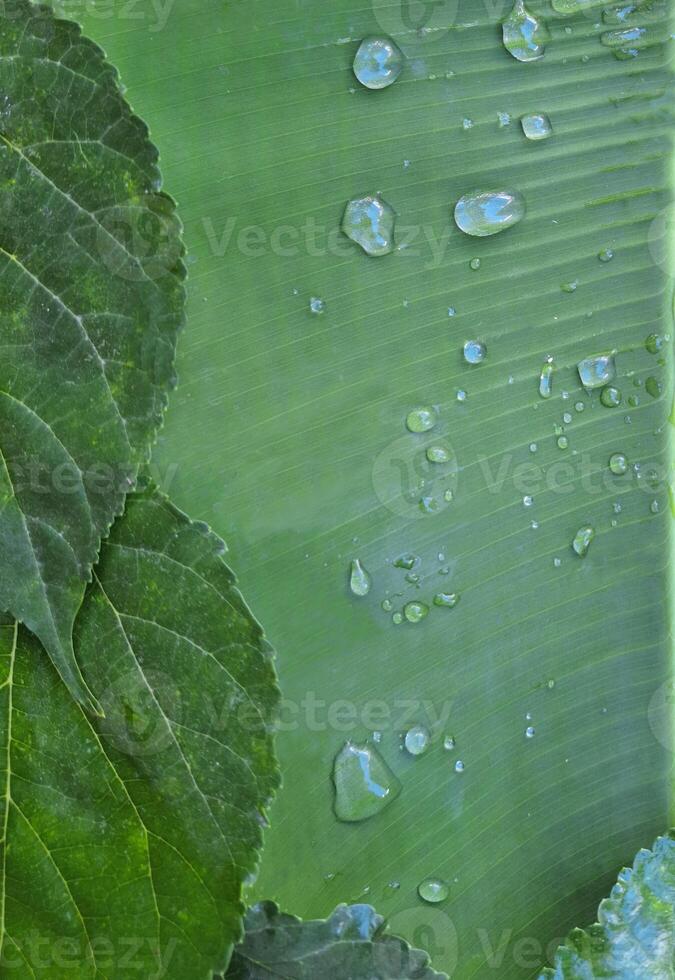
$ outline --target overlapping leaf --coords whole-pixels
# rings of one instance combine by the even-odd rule
[[[588,930],[576,929],[556,954],[554,968],[544,970],[539,980],[599,980],[606,977],[615,980],[671,980],[675,973],[675,837],[658,838],[652,851],[642,850],[637,855],[633,867],[622,872],[609,897],[600,904],[598,922]]]
[[[134,116],[120,93],[117,75],[97,46],[82,36],[79,27],[23,0],[2,0],[0,14],[0,608],[12,613],[39,637],[76,699],[97,710],[77,668],[72,647],[72,625],[103,536],[117,514],[157,431],[174,376],[174,348],[183,308],[180,230],[171,200],[161,192],[156,152],[144,124]]]
[[[246,933],[243,943],[236,948],[227,975],[227,980],[315,980],[322,978],[333,980],[447,980],[447,975],[433,972],[427,953],[411,948],[405,941],[384,932],[384,919],[369,905],[339,905],[327,920],[303,921],[282,912],[272,902],[263,902],[248,911],[245,922]]]
[[[105,719],[94,719],[74,701],[35,639],[23,628],[8,622],[0,628],[0,750],[3,802],[0,894],[1,974],[49,980],[65,976],[114,980],[155,977],[198,980],[225,968],[231,945],[241,937],[241,883],[254,870],[264,822],[264,810],[278,781],[270,734],[277,697],[270,649],[236,589],[233,577],[221,559],[222,541],[177,511],[152,489],[129,496],[125,516],[115,524],[76,622],[76,652],[87,682],[105,710]]]

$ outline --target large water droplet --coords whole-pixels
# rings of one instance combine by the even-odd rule
[[[373,747],[347,742],[336,756],[333,771],[333,780],[335,788],[335,800],[334,807],[336,815],[341,821],[354,822],[365,820],[379,813],[399,794],[401,787],[399,782],[386,764]]]
[[[471,236],[486,237],[505,230],[520,221],[525,216],[525,202],[523,196],[517,191],[503,189],[499,190],[474,191],[463,196],[456,204],[454,212],[455,221],[460,230]]]
[[[395,82],[403,70],[404,56],[394,41],[387,37],[367,37],[362,42],[354,58],[353,71],[358,81],[367,88],[374,90],[379,90],[387,87]]]
[[[553,359],[550,355],[546,360],[543,366],[540,374],[539,389],[540,396],[545,399],[550,397],[552,393],[553,363]]]
[[[409,431],[413,433],[422,433],[428,431],[433,428],[436,423],[437,419],[436,413],[433,408],[425,407],[420,407],[410,412],[406,419],[406,425]]]
[[[393,208],[377,194],[350,200],[346,206],[342,222],[342,231],[370,256],[380,256],[392,252],[394,247],[394,229],[396,216]]]
[[[602,389],[600,396],[600,400],[603,406],[608,407],[617,407],[621,404],[622,398],[622,394],[620,390],[614,386],[608,385]]]
[[[550,120],[546,114],[539,113],[523,116],[521,120],[521,124],[524,134],[529,140],[536,141],[548,138],[552,133],[552,128]]]
[[[351,592],[356,596],[363,597],[369,593],[371,586],[371,579],[370,575],[358,558],[351,561],[349,583]]]
[[[615,362],[613,354],[608,354],[583,359],[578,363],[577,367],[580,379],[583,386],[588,389],[592,389],[601,387],[614,379],[616,372]]]
[[[573,550],[581,557],[585,556],[595,535],[595,531],[592,526],[588,525],[580,528],[577,532],[572,543]]]
[[[550,34],[545,24],[536,17],[525,7],[524,0],[517,0],[509,16],[502,24],[503,42],[506,49],[513,57],[522,62],[528,62],[540,59],[544,54],[546,45],[550,39]]]
[[[449,886],[443,880],[436,878],[428,878],[421,882],[418,887],[418,895],[427,903],[435,904],[443,901],[447,899],[449,894]]]
[[[463,352],[465,361],[469,364],[473,365],[480,364],[485,358],[487,354],[487,349],[485,344],[479,340],[469,340],[464,345]]]
[[[636,57],[641,49],[649,44],[649,33],[647,27],[633,26],[632,27],[605,32],[600,37],[602,44],[612,49],[615,56],[621,59],[626,59]]]
[[[429,730],[424,725],[414,725],[405,733],[403,741],[404,747],[410,755],[419,756],[425,753],[431,744],[431,738]]]
[[[624,454],[620,453],[615,453],[610,456],[609,461],[609,468],[612,473],[616,475],[624,475],[628,469],[628,462]]]

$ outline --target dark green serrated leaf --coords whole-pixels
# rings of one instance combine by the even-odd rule
[[[86,680],[106,711],[105,719],[93,719],[73,700],[33,636],[17,625],[0,626],[0,752],[4,801],[0,926],[2,930],[1,975],[108,980],[157,977],[197,980],[225,967],[231,946],[241,937],[241,884],[254,871],[264,823],[264,810],[279,780],[270,736],[278,695],[269,647],[235,587],[234,578],[221,559],[222,543],[205,528],[192,523],[153,490],[129,496],[125,516],[115,524],[76,622],[75,649]]]
[[[252,908],[246,915],[244,942],[235,950],[227,975],[227,980],[314,980],[321,978],[335,980],[447,980],[446,975],[435,972],[430,966],[428,954],[409,946],[405,941],[384,932],[384,920],[369,904],[339,905],[327,920],[305,921],[281,912],[273,902],[262,902]]]
[[[675,837],[670,836],[657,839],[652,851],[640,850],[631,869],[624,869],[609,897],[601,903],[597,923],[587,930],[576,929],[556,953],[554,969],[544,969],[539,980],[598,980],[606,978],[613,980],[671,980],[675,975]]]
[[[184,312],[182,243],[172,200],[162,193],[156,152],[144,123],[134,116],[121,94],[116,73],[97,46],[81,35],[79,27],[23,0],[0,2],[0,418],[0,607],[12,613],[39,637],[75,698],[97,710],[82,679],[72,650],[72,626],[103,537],[118,514],[159,427],[173,373],[175,342]]]

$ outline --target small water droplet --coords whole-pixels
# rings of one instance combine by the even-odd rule
[[[651,333],[645,340],[645,347],[648,352],[655,355],[661,352],[664,346],[664,338],[656,333]]]
[[[614,386],[608,385],[602,389],[600,396],[600,400],[603,406],[612,408],[620,406],[622,399],[622,394],[620,390]]]
[[[381,256],[392,252],[394,247],[394,229],[396,217],[394,209],[378,195],[372,195],[353,199],[347,203],[342,221],[342,231],[370,256]]]
[[[478,340],[469,340],[464,344],[463,353],[465,361],[469,364],[473,365],[480,364],[485,358],[487,354],[487,349],[485,344]]]
[[[403,614],[400,612],[395,612],[392,617],[392,621],[395,625],[399,625],[403,623]]]
[[[467,392],[461,389],[459,390],[458,390],[456,394],[456,398],[458,402],[462,402],[466,401],[467,397]]]
[[[533,505],[534,501],[533,497],[530,495],[526,495],[522,497],[522,502],[525,507],[530,507]]]
[[[609,468],[612,473],[616,475],[624,475],[628,469],[628,463],[624,454],[620,453],[615,453],[610,456],[609,461]]]
[[[316,314],[323,314],[326,308],[326,304],[324,300],[318,297],[312,297],[310,300],[310,309],[311,313]]]
[[[539,382],[539,393],[542,398],[547,398],[551,397],[552,391],[552,382],[554,369],[552,356],[548,356],[541,370]]]
[[[418,623],[424,619],[429,613],[429,608],[425,603],[417,601],[411,601],[406,604],[403,611],[407,621],[414,624]]]
[[[413,433],[422,433],[428,431],[433,428],[437,421],[436,413],[433,408],[427,407],[421,407],[411,411],[406,418],[406,425],[409,431]]]
[[[585,556],[595,535],[595,531],[592,526],[587,525],[580,528],[577,532],[572,543],[573,550],[581,557]]]
[[[528,62],[540,59],[544,54],[546,45],[550,39],[550,34],[545,24],[537,18],[525,7],[524,0],[517,0],[509,16],[503,23],[502,27],[504,48],[516,59],[523,62]]]
[[[426,457],[429,462],[434,463],[447,463],[451,458],[451,454],[449,450],[442,446],[431,446],[426,449]]]
[[[481,258],[475,257],[470,260],[470,268],[474,271],[478,271],[481,266]]]
[[[511,124],[511,115],[507,112],[501,111],[497,113],[498,122],[501,129],[507,127]]]
[[[452,608],[457,605],[459,598],[458,594],[441,592],[435,595],[433,601],[434,605],[439,607]]]
[[[659,500],[653,500],[650,505],[650,510],[652,514],[656,514],[660,512],[660,505],[658,501]]]
[[[465,195],[457,202],[454,212],[454,219],[459,229],[470,236],[479,237],[487,237],[503,231],[519,222],[525,216],[525,204],[523,196],[519,192],[510,190],[478,190]]]
[[[397,558],[394,562],[394,567],[409,570],[413,568],[418,560],[417,556],[411,553],[405,553]]]
[[[538,449],[537,443],[532,442],[534,443],[530,443],[529,448],[530,453],[535,453],[539,450]]]
[[[585,406],[584,402],[578,401],[577,401],[574,406],[576,411],[579,413],[583,412],[585,408]]]
[[[577,289],[579,284],[579,280],[573,280],[561,284],[561,291],[568,293],[574,293]]]
[[[557,445],[559,449],[564,450],[568,448],[569,444],[568,438],[564,435],[560,435],[557,440]]]
[[[552,134],[552,128],[550,120],[546,114],[540,113],[526,115],[521,118],[521,124],[524,135],[530,140],[535,141],[546,139]]]
[[[394,880],[393,880],[388,883],[387,887],[392,890],[396,890],[400,889],[401,885],[400,881]]]
[[[645,383],[645,389],[651,397],[656,399],[660,397],[662,393],[662,384],[654,377],[648,377]]]
[[[443,746],[446,751],[453,751],[456,745],[456,740],[452,735],[447,735],[444,739]]]
[[[418,894],[424,901],[431,904],[435,904],[446,900],[449,894],[449,886],[443,880],[435,878],[428,878],[421,882],[418,887]]]
[[[606,263],[612,260],[614,256],[614,251],[610,248],[603,248],[598,254],[598,258],[601,262]]]
[[[445,502],[451,502],[454,498],[454,492],[450,489],[446,489],[443,494],[443,498]]]
[[[350,569],[349,586],[352,593],[359,597],[364,597],[369,593],[371,586],[371,577],[358,558],[351,561]]]
[[[429,730],[424,725],[413,725],[405,734],[403,740],[404,747],[410,755],[419,756],[425,753],[431,744],[431,738]]]
[[[525,731],[525,734],[526,738],[530,739],[534,738],[535,734],[535,728],[532,726],[528,726]]]
[[[558,557],[554,557],[553,562],[554,566],[557,567],[561,567],[562,563],[562,560]]]
[[[463,761],[458,759],[454,766],[455,772],[459,773],[463,773],[465,770],[465,765]]]
[[[615,360],[613,354],[608,354],[583,359],[578,363],[577,368],[582,385],[588,389],[594,389],[602,386],[613,380],[616,374]]]
[[[474,121],[469,118],[464,118],[462,122],[462,126],[464,130],[468,130],[474,127]]]
[[[439,502],[434,496],[426,495],[419,500],[419,508],[423,513],[430,514],[436,513],[439,509]]]
[[[333,770],[333,780],[335,788],[335,813],[339,820],[347,822],[356,822],[368,819],[379,813],[397,797],[402,787],[387,765],[372,746],[347,742],[335,758]]]
[[[400,75],[403,68],[404,60],[402,52],[391,38],[374,36],[365,38],[361,43],[354,59],[353,70],[357,79],[363,86],[372,90],[379,90],[387,87],[395,82]]]
[[[449,307],[448,310],[448,316],[453,318],[456,314],[456,309],[453,307]]]

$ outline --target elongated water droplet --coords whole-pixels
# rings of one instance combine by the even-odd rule
[[[381,256],[392,252],[394,248],[394,230],[396,215],[394,209],[377,194],[350,200],[346,206],[342,222],[342,231],[370,256]]]
[[[602,44],[612,49],[614,55],[622,60],[635,57],[639,54],[639,50],[649,44],[649,32],[646,27],[635,26],[627,28],[604,32],[600,38]]]
[[[429,730],[424,725],[413,725],[404,735],[403,743],[406,750],[410,755],[419,756],[425,753],[431,744],[431,738]]]
[[[351,592],[358,597],[364,597],[369,593],[371,586],[371,577],[358,558],[351,561],[349,583]]]
[[[603,21],[608,24],[614,24],[618,25],[628,23],[632,16],[639,8],[639,3],[635,3],[629,2],[617,7],[606,8],[603,12]]]
[[[391,38],[371,36],[364,39],[361,44],[354,59],[353,70],[357,79],[363,86],[372,90],[379,90],[387,87],[395,82],[403,70],[404,58],[402,52]]]
[[[546,139],[552,135],[552,128],[550,120],[546,114],[540,113],[525,115],[521,119],[521,124],[524,135],[530,140],[535,141]]]
[[[620,453],[615,453],[610,456],[609,461],[609,467],[611,472],[616,475],[624,475],[628,469],[628,463],[624,454]]]
[[[417,601],[411,601],[406,604],[403,611],[406,619],[409,623],[418,623],[424,619],[429,613],[429,608],[425,603]]]
[[[617,407],[621,404],[622,398],[622,394],[620,390],[614,386],[608,385],[602,389],[600,396],[601,403],[606,407]]]
[[[436,423],[437,419],[436,413],[433,408],[425,407],[420,407],[410,412],[406,419],[406,425],[409,431],[413,433],[422,433],[428,431],[433,428]]]
[[[546,360],[543,366],[540,374],[539,389],[539,393],[542,398],[549,398],[552,393],[552,383],[554,367],[553,366],[553,359],[550,355]]]
[[[503,42],[506,49],[513,57],[522,62],[528,62],[540,59],[545,51],[545,46],[550,39],[550,34],[545,24],[537,18],[525,7],[524,0],[517,0],[509,16],[502,24]]]
[[[439,607],[452,608],[457,605],[459,598],[458,594],[441,592],[435,595],[433,600],[434,604]]]
[[[335,813],[339,820],[347,822],[356,822],[368,819],[379,813],[397,797],[402,787],[387,765],[372,746],[347,742],[336,756],[333,771],[333,780],[335,788]]]
[[[616,372],[615,362],[613,354],[608,354],[583,359],[578,363],[577,367],[580,379],[583,386],[588,389],[592,389],[601,387],[614,379]]]
[[[449,886],[443,880],[436,878],[428,878],[421,882],[418,887],[418,894],[426,903],[435,904],[441,902],[447,899],[449,894]]]
[[[469,235],[476,237],[487,237],[503,231],[519,222],[525,216],[525,202],[523,196],[518,191],[504,189],[500,190],[476,190],[465,195],[457,202],[454,212],[454,219],[460,230]]]
[[[579,557],[584,557],[587,553],[595,534],[594,528],[589,525],[580,528],[577,532],[573,540],[572,545],[573,549]]]
[[[465,361],[469,364],[473,365],[480,364],[485,358],[487,354],[487,350],[486,346],[482,341],[476,340],[469,340],[464,345],[463,352]]]
[[[650,509],[651,513],[656,514],[660,512],[660,505],[658,501],[659,500],[653,500],[650,505]]]

